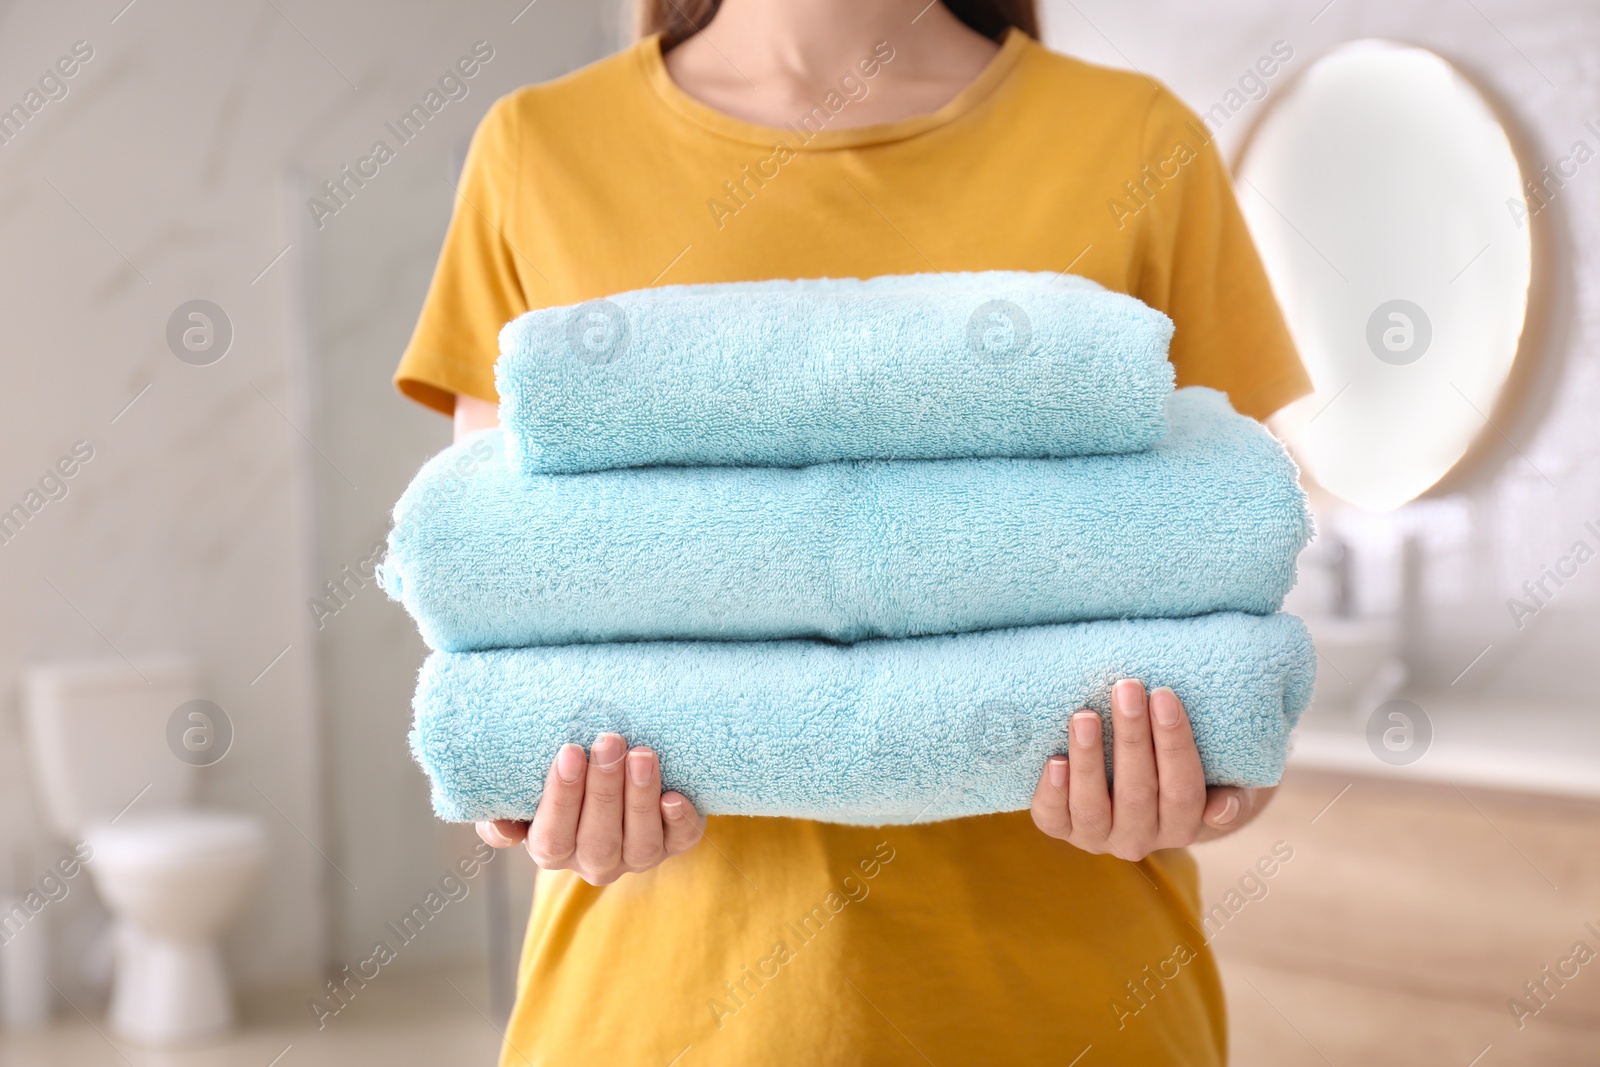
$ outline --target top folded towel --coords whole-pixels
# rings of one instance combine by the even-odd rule
[[[511,464],[523,473],[572,473],[648,465],[796,467],[853,459],[1041,458],[1133,452],[1150,447],[1166,433],[1164,402],[1174,383],[1167,352],[1174,326],[1165,314],[1083,278],[1028,272],[982,272],[670,286],[629,292],[579,305],[534,310],[502,329],[496,375]]]

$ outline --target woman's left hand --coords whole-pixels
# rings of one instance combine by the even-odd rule
[[[1244,826],[1264,807],[1276,788],[1206,787],[1198,753],[1184,707],[1170,688],[1158,688],[1147,695],[1141,682],[1125,678],[1112,687],[1112,784],[1108,789],[1102,745],[1102,724],[1099,714],[1087,709],[1074,714],[1070,724],[1069,757],[1055,756],[1047,761],[1031,805],[1033,820],[1043,832],[1089,852],[1137,862],[1156,849],[1181,847],[1226,835]]]

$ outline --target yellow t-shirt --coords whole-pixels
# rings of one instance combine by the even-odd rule
[[[1309,388],[1232,195],[1227,173],[1199,120],[1152,80],[1056,55],[1015,31],[980,77],[939,112],[888,125],[834,129],[834,117],[852,105],[843,89],[788,129],[737,121],[694,101],[671,81],[654,38],[556,81],[516,91],[494,104],[474,138],[436,276],[395,382],[409,396],[447,412],[457,392],[493,400],[497,330],[518,313],[658,284],[991,269],[1069,271],[1138,297],[1172,316],[1177,381],[1225,390],[1240,411],[1262,418]],[[713,817],[703,844],[653,871],[595,889],[568,872],[541,875],[502,1063],[679,1065],[852,1064],[1222,1064],[1226,1042],[1222,988],[1201,927],[1197,870],[1187,851],[1160,852],[1137,864],[1087,854],[1038,832],[1025,812],[923,825],[862,828],[784,819]],[[856,71],[855,96],[894,58],[886,45]]]

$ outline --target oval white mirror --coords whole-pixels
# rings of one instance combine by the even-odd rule
[[[1360,41],[1343,46],[1314,63],[1261,120],[1237,167],[1239,199],[1316,390],[1281,413],[1275,423],[1314,482],[1347,502],[1373,510],[1389,510],[1415,498],[1450,472],[1486,427],[1515,362],[1528,304],[1532,253],[1523,180],[1509,138],[1484,97],[1445,60],[1427,50],[1381,41]]]

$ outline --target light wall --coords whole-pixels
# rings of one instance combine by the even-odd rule
[[[1444,690],[1485,649],[1452,691],[1523,703],[1535,711],[1543,700],[1592,708],[1590,684],[1572,665],[1586,662],[1600,638],[1600,561],[1585,565],[1534,617],[1517,622],[1506,602],[1581,539],[1600,550],[1600,537],[1583,529],[1587,521],[1600,530],[1600,442],[1594,414],[1600,395],[1600,159],[1583,166],[1535,220],[1549,256],[1536,280],[1545,304],[1531,356],[1541,364],[1528,402],[1508,418],[1496,417],[1490,460],[1458,490],[1382,516],[1343,514],[1333,519],[1355,546],[1361,606],[1370,613],[1394,610],[1399,593],[1398,546],[1407,533],[1420,539],[1420,616],[1407,648],[1420,685]],[[1046,41],[1055,48],[1103,64],[1136,68],[1161,80],[1198,112],[1225,101],[1258,59],[1283,40],[1295,57],[1222,125],[1217,140],[1231,161],[1249,129],[1293,76],[1340,42],[1367,37],[1386,37],[1433,49],[1457,65],[1507,113],[1530,175],[1574,152],[1575,141],[1600,154],[1600,21],[1588,0],[1414,0],[1405,4],[1376,0],[1224,0],[1202,4],[1160,0],[1043,0]]]
[[[390,393],[386,376],[405,339],[448,213],[447,160],[498,93],[561,73],[598,55],[610,5],[404,2],[325,5],[302,0],[224,4],[111,0],[105,3],[0,5],[0,98],[7,108],[79,40],[94,54],[0,152],[0,336],[9,398],[0,427],[0,509],[19,501],[77,440],[91,443],[95,456],[0,552],[0,869],[44,870],[60,846],[42,838],[20,749],[17,676],[32,659],[188,651],[205,666],[207,695],[229,713],[237,733],[232,752],[204,775],[204,800],[260,815],[274,854],[261,890],[228,947],[246,985],[303,980],[369,949],[383,920],[406,910],[468,846],[464,831],[439,827],[404,749],[409,681],[420,651],[405,615],[369,587],[319,631],[306,603],[324,582],[367,555],[408,472],[447,436],[445,420],[413,410]],[[384,129],[480,39],[495,57],[319,235],[284,180],[292,172],[320,181],[365,154]],[[167,318],[179,304],[200,297],[220,304],[234,327],[231,351],[209,367],[181,363],[166,343]],[[99,916],[85,887],[52,914],[60,979],[76,990],[78,951]],[[409,960],[482,949],[477,903],[459,908],[405,952]]]
[[[370,572],[370,558],[389,528],[391,507],[423,460],[450,441],[450,421],[399,397],[389,379],[416,320],[451,212],[455,171],[476,121],[496,95],[524,82],[551,77],[600,55],[610,43],[603,26],[578,4],[546,12],[545,32],[570,41],[561,57],[520,59],[515,45],[494,37],[495,56],[473,81],[458,113],[440,112],[450,125],[430,126],[335,215],[316,227],[304,195],[347,159],[336,154],[300,188],[296,206],[307,229],[308,256],[303,271],[317,438],[351,479],[325,465],[316,472],[318,584]],[[405,747],[412,687],[425,652],[411,618],[369,581],[349,595],[346,608],[318,589],[315,597],[337,613],[321,616],[317,642],[331,772],[327,780],[338,852],[347,859],[355,888],[341,879],[330,885],[337,903],[334,941],[340,962],[369,952],[385,921],[406,912],[445,869],[474,848],[478,838],[466,827],[445,827],[432,816],[424,778]],[[406,951],[417,961],[482,949],[484,918],[479,893],[448,914],[449,925]],[[517,850],[506,854],[503,869],[524,901],[531,881],[532,863]],[[362,151],[390,117],[380,110],[346,140],[345,154]],[[475,37],[452,31],[461,41],[460,53]],[[413,93],[425,91],[430,79],[418,77]]]

